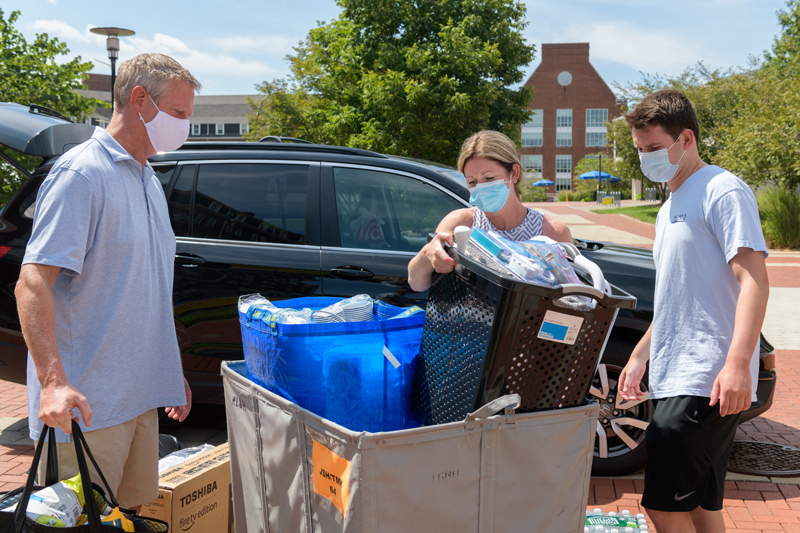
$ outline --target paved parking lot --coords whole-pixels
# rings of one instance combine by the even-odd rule
[[[737,440],[771,442],[800,448],[800,334],[795,308],[800,299],[800,252],[772,251],[767,261],[771,286],[770,299],[764,333],[777,349],[778,382],[773,407],[764,415],[742,425],[737,434]],[[800,532],[800,478],[749,476],[729,473],[726,489],[724,516],[729,531],[740,533],[773,532]],[[24,386],[0,381],[0,492],[22,485],[33,453],[31,442],[27,437],[27,404]],[[598,205],[585,203],[546,203],[534,205],[567,223],[575,237],[606,241],[651,248],[654,235],[653,226],[619,215],[607,215],[591,213]],[[639,472],[623,478],[593,478],[587,503],[589,509],[599,507],[606,511],[645,512],[640,506],[644,475]],[[226,440],[221,410],[197,408],[191,415],[186,426],[168,425],[165,430],[175,435],[187,446],[206,442],[217,444]]]

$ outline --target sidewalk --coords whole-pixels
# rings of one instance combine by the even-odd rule
[[[800,252],[771,251],[767,261],[771,289],[764,334],[776,348],[778,379],[773,406],[764,415],[741,425],[735,439],[776,443],[800,448],[800,329],[797,325],[796,309],[800,300]],[[739,533],[776,532],[800,532],[800,478],[749,476],[728,472],[724,513],[728,531]],[[24,386],[0,381],[0,493],[22,485],[33,454],[31,442],[27,437],[27,404]],[[591,214],[591,209],[604,209],[594,203],[558,202],[532,205],[568,224],[574,237],[652,248],[654,227],[622,215]],[[599,507],[605,511],[621,511],[626,509],[634,513],[645,512],[640,505],[644,481],[642,471],[629,476],[612,478],[593,478],[587,502],[587,509]],[[217,430],[194,427],[172,431],[187,446],[207,442],[216,443],[225,436]],[[623,206],[645,203],[623,201]]]

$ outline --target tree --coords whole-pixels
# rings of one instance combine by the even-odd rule
[[[797,77],[800,72],[800,0],[790,0],[785,11],[778,14],[782,29],[776,39],[771,52],[765,54],[765,63],[755,74],[748,89],[748,98],[743,99],[736,121],[726,125],[723,130],[727,143],[719,153],[718,162],[738,174],[751,185],[773,184],[785,189],[793,189],[800,186],[800,87],[797,82]]]
[[[93,68],[91,63],[82,63],[79,57],[64,63],[57,63],[55,58],[69,53],[66,44],[45,34],[37,34],[33,42],[28,43],[25,38],[14,26],[20,15],[20,11],[12,11],[6,20],[4,11],[0,8],[0,101],[27,105],[33,103],[50,108],[68,117],[80,120],[90,115],[96,108],[108,105],[97,99],[84,97],[76,93],[75,89],[85,88],[82,84],[82,77]],[[20,183],[22,176],[6,164],[0,164],[0,203],[5,203]],[[40,163],[39,159],[29,157],[20,157],[17,153],[14,157],[30,170]]]
[[[633,105],[652,92],[662,89],[675,89],[681,91],[691,100],[697,111],[700,133],[698,148],[702,160],[717,165],[721,160],[720,155],[730,145],[729,128],[739,120],[744,105],[752,99],[752,91],[759,65],[755,63],[744,69],[711,70],[701,62],[689,67],[676,77],[664,77],[656,75],[644,75],[642,82],[618,88],[628,102]],[[609,135],[617,150],[619,177],[643,180],[646,187],[652,187],[657,190],[662,201],[668,197],[668,188],[666,184],[652,182],[643,176],[639,167],[638,153],[633,145],[630,132],[623,118],[612,124]]]
[[[765,54],[767,67],[779,71],[786,77],[796,77],[800,72],[800,24],[800,0],[789,0],[786,10],[778,11],[778,18],[782,29],[780,34],[776,38],[771,51]]]
[[[25,105],[32,103],[48,107],[68,117],[80,120],[92,114],[95,108],[108,105],[97,99],[85,97],[76,93],[74,89],[84,89],[82,82],[84,75],[92,69],[92,62],[82,62],[79,56],[68,62],[56,63],[56,57],[69,54],[66,44],[45,34],[37,34],[32,43],[28,43],[23,35],[13,27],[20,15],[20,11],[12,11],[6,20],[2,9],[0,9],[0,101],[19,103]]]
[[[322,114],[318,110],[323,104],[322,100],[310,94],[301,87],[289,87],[287,80],[277,79],[272,82],[264,82],[256,86],[262,97],[247,99],[254,112],[248,116],[250,123],[250,132],[244,137],[257,140],[266,135],[278,135],[299,138],[325,144],[331,142],[323,134],[325,124],[317,122]]]
[[[283,134],[300,125],[313,125],[313,131],[306,130],[310,139],[454,164],[462,141],[476,131],[487,128],[502,131],[518,141],[520,124],[528,119],[532,92],[526,88],[508,89],[522,80],[522,68],[533,59],[534,47],[524,41],[521,32],[526,25],[524,4],[515,0],[337,0],[343,10],[338,19],[313,29],[289,57],[292,73],[292,87],[271,96],[278,104],[266,106],[273,112],[283,113],[280,101],[296,98],[310,102],[307,107],[295,106],[287,117],[292,120],[275,119],[270,126],[283,129],[270,131],[259,126],[252,135]],[[271,87],[280,83],[262,85],[266,97]],[[261,112],[256,109],[253,117],[258,125]]]
[[[738,175],[752,187],[773,184],[785,189],[800,187],[800,85],[796,82],[800,71],[800,0],[789,0],[786,9],[777,13],[781,28],[771,50],[765,53],[763,62],[753,58],[746,69],[710,70],[701,63],[687,69],[678,77],[645,76],[643,82],[618,89],[633,103],[656,89],[673,88],[683,91],[696,106],[700,125],[699,153],[705,161],[728,169]],[[609,135],[616,141],[617,152],[631,170],[636,160],[629,134],[620,131]]]

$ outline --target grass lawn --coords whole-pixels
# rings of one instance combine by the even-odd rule
[[[661,206],[659,205],[653,205],[637,206],[617,208],[610,208],[592,209],[590,212],[600,214],[620,214],[629,216],[647,223],[655,223],[657,214]]]

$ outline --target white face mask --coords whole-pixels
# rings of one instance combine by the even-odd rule
[[[681,156],[677,164],[670,163],[668,151],[680,140],[680,134],[677,140],[668,148],[647,153],[639,152],[640,164],[641,169],[644,175],[651,181],[659,183],[664,183],[669,181],[673,178],[686,151]]]
[[[144,124],[151,143],[154,149],[158,152],[165,152],[175,150],[185,143],[188,137],[190,129],[190,121],[187,119],[180,119],[159,110],[152,98],[148,93],[149,98],[158,111],[155,117],[149,122],[145,122],[140,112],[139,114],[140,118]]]

